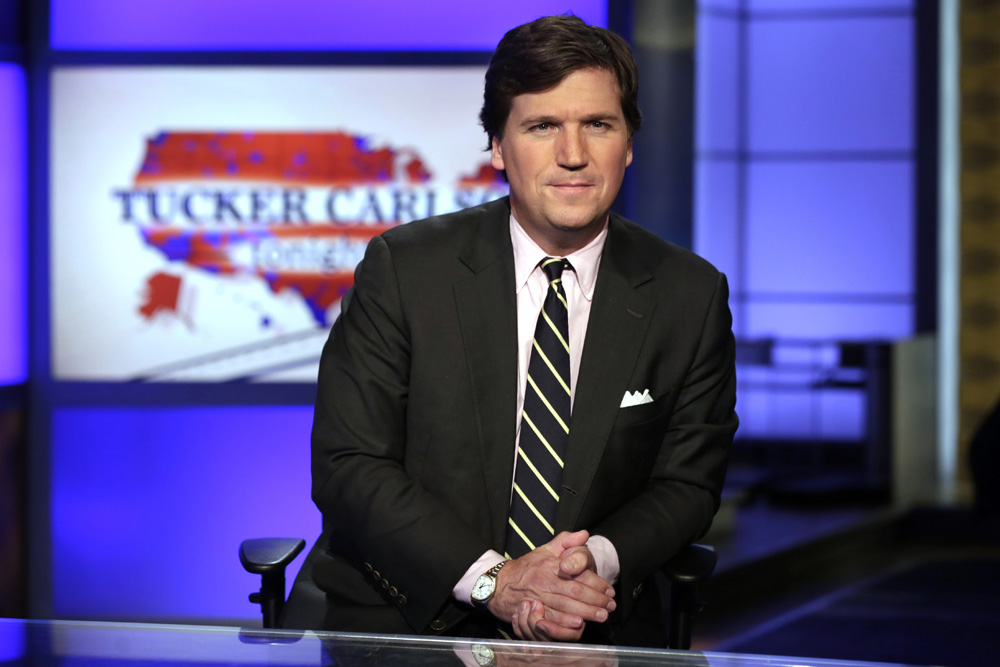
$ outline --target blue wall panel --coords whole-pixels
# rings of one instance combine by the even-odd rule
[[[734,16],[705,13],[698,16],[697,27],[698,53],[695,64],[696,80],[695,146],[697,151],[736,151],[739,147],[739,133],[740,117],[743,112],[738,100],[739,60],[739,20]]]
[[[913,104],[913,21],[907,17],[890,18],[762,21],[751,21],[749,40],[749,150],[754,151],[811,151],[910,150],[914,141]]]
[[[742,309],[738,307],[738,293],[744,289],[744,252],[739,215],[739,179],[743,167],[736,159],[701,159],[695,163],[695,188],[693,240],[698,253],[710,261],[727,276],[730,290],[730,302],[735,335],[740,336],[743,332]]]
[[[26,83],[24,71],[17,65],[0,63],[0,385],[24,383],[27,377],[27,164]]]
[[[780,10],[802,12],[839,10],[846,12],[854,11],[860,13],[883,9],[908,9],[913,5],[913,0],[744,0],[748,9],[752,11],[771,10]]]
[[[778,301],[755,300],[751,294],[744,306],[745,318],[744,335],[749,338],[772,338],[827,339],[861,341],[866,340],[904,340],[913,335],[913,305],[909,301],[897,303],[876,301],[868,303],[828,300],[821,301],[804,299],[784,302]]]
[[[474,3],[463,0],[432,0],[418,3],[411,0],[367,0],[363,2],[344,2],[268,0],[105,0],[51,0],[51,42],[56,49],[137,50],[175,49],[184,50],[296,50],[311,49],[360,50],[492,50],[507,29],[541,16],[572,11],[589,23],[606,25],[606,0],[514,0],[498,3]]]
[[[701,160],[696,163],[694,240],[699,253],[728,275],[732,289],[737,279],[743,249],[740,244],[738,222],[738,181],[742,165],[735,160],[727,159]]]
[[[749,164],[748,239],[748,292],[912,295],[913,277],[913,172],[909,161],[899,162],[758,162]]]
[[[51,515],[53,608],[56,618],[135,620],[221,620],[256,617],[258,608],[247,601],[247,595],[259,587],[259,579],[243,571],[238,560],[238,542],[248,537],[299,536],[312,543],[320,531],[320,517],[310,500],[309,441],[313,409],[306,407],[228,407],[224,408],[57,408],[52,412],[51,471]],[[294,575],[304,558],[300,555],[289,574]]]

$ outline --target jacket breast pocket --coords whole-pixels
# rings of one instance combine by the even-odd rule
[[[672,412],[676,397],[676,390],[671,390],[648,403],[619,408],[613,426],[613,430],[628,429],[662,421],[669,418],[670,413]]]

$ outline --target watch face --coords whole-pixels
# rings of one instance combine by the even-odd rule
[[[488,599],[493,592],[495,583],[493,578],[482,574],[477,580],[471,592],[471,596],[474,600],[481,601]]]
[[[492,664],[494,661],[494,652],[490,647],[484,644],[472,644],[471,649],[472,653],[478,664],[484,666]]]

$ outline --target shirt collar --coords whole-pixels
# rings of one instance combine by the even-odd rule
[[[600,233],[584,247],[566,256],[573,268],[583,294],[588,301],[592,301],[600,262],[609,225],[605,224]],[[527,283],[532,272],[547,255],[527,234],[511,214],[510,219],[510,233],[513,250],[515,269],[515,290],[518,294]]]

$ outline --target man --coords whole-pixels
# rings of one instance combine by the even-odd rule
[[[728,449],[736,428],[734,354],[725,278],[706,262],[609,212],[632,156],[632,139],[639,123],[636,64],[622,38],[570,16],[545,17],[506,33],[487,70],[482,118],[495,167],[506,172],[510,198],[395,228],[372,241],[322,356],[313,438],[313,498],[324,515],[324,531],[313,552],[313,579],[328,595],[328,629],[492,637],[498,630],[531,640],[580,640],[660,647],[665,640],[659,598],[651,577],[678,549],[706,532],[719,501]]]

